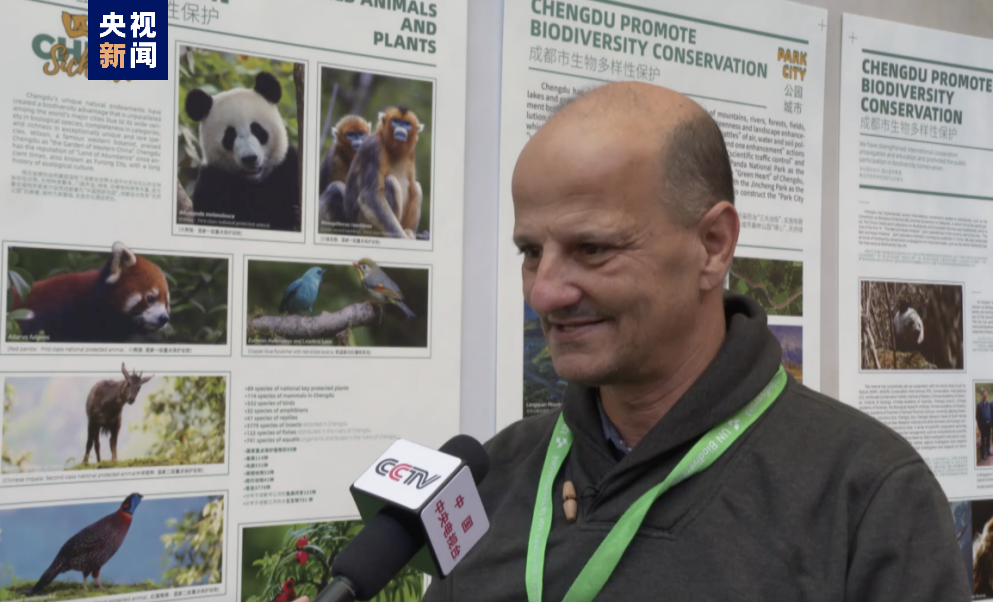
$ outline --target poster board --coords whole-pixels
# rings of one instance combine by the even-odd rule
[[[97,81],[88,79],[87,57],[97,51],[96,23],[87,24],[85,0],[15,0],[8,2],[0,30],[10,65],[0,98],[0,263],[4,319],[0,325],[0,379],[5,387],[0,477],[0,589],[4,598],[76,599],[83,595],[81,571],[40,579],[70,537],[105,516],[130,523],[122,542],[100,571],[106,600],[201,598],[258,602],[316,594],[325,562],[362,528],[347,486],[397,437],[437,448],[459,430],[462,213],[465,105],[466,2],[411,2],[403,9],[380,2],[209,0],[168,2],[169,34],[157,59],[169,62],[169,81]],[[382,168],[397,179],[399,234],[360,216],[367,205],[336,164],[361,130],[336,126],[369,123],[366,140],[396,141],[401,127],[408,145]],[[419,593],[423,577],[406,570],[389,587]],[[125,381],[134,382],[134,395],[123,394]],[[342,197],[325,194],[340,183]]]
[[[983,393],[993,398],[993,332],[990,320],[993,297],[989,275],[991,252],[988,240],[993,213],[993,58],[993,41],[847,14],[843,18],[840,131],[839,234],[839,398],[886,423],[914,446],[925,459],[950,499],[968,572],[972,574],[972,541],[993,515],[993,503],[988,500],[993,490],[993,454],[989,448],[989,430],[981,416]],[[993,597],[993,592],[975,591],[975,599]]]
[[[741,216],[742,230],[727,287],[755,298],[770,314],[770,323],[785,348],[784,361],[794,375],[816,390],[820,380],[820,224],[826,11],[787,2],[769,1],[680,3],[675,1],[618,3],[583,0],[567,3],[533,3],[519,0],[505,2],[500,167],[496,430],[519,419],[558,407],[566,385],[554,372],[537,315],[524,302],[521,292],[520,257],[512,242],[514,216],[510,184],[518,154],[555,105],[589,87],[615,81],[634,80],[665,86],[689,96],[712,114],[724,133],[735,172],[736,206]]]

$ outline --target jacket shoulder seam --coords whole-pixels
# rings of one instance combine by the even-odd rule
[[[856,537],[861,528],[865,517],[880,491],[893,474],[902,469],[918,464],[924,464],[923,459],[910,457],[895,461],[879,472],[873,482],[862,508],[856,514],[857,517],[854,528],[849,536],[848,554],[850,558],[856,541]]]
[[[908,452],[908,457],[912,460],[917,459],[914,448],[903,438],[890,427],[884,424],[880,420],[841,401],[823,397],[801,387],[794,387],[795,394],[834,412],[855,417],[865,416],[861,421],[877,432],[885,433],[890,439],[896,442]]]

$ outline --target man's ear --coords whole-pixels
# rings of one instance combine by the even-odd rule
[[[740,230],[740,221],[735,207],[730,202],[721,201],[708,210],[698,222],[698,235],[704,253],[699,285],[702,292],[723,288],[726,275],[731,266]]]

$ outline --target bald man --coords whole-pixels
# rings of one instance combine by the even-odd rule
[[[782,351],[759,304],[722,290],[739,235],[731,165],[718,125],[693,101],[668,89],[637,83],[617,83],[597,88],[557,111],[523,148],[513,175],[514,240],[521,252],[524,297],[540,318],[556,372],[570,383],[561,409],[515,423],[486,443],[491,468],[479,490],[492,527],[447,578],[432,584],[423,602],[695,601],[776,602],[965,602],[971,593],[948,502],[924,461],[899,435],[851,407],[807,389],[781,370]]]
[[[555,113],[524,147],[513,174],[514,240],[521,253],[524,298],[541,319],[556,372],[569,383],[562,409],[512,424],[487,443],[492,467],[480,490],[492,529],[446,579],[431,585],[426,601],[690,600],[904,602],[964,601],[971,597],[948,502],[925,462],[899,435],[858,411],[800,385],[781,369],[781,349],[759,304],[723,290],[739,234],[731,166],[722,135],[709,114],[691,100],[668,89],[637,83],[616,83],[592,90]]]

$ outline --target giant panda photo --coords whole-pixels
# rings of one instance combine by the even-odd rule
[[[301,232],[301,175],[298,116],[303,108],[297,105],[302,97],[302,65],[250,56],[188,48],[180,50],[181,95],[179,178],[177,194],[179,222],[208,226],[294,232]]]
[[[860,362],[861,370],[951,370],[960,371],[965,369],[964,346],[964,297],[962,284],[925,282],[877,281],[865,279],[860,282],[861,345]]]

